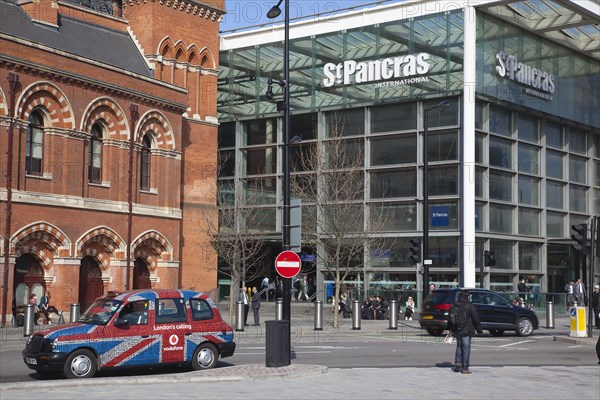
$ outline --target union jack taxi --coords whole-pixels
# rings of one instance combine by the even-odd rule
[[[90,378],[100,369],[112,367],[129,367],[152,366],[163,364],[190,364],[194,370],[214,368],[219,358],[233,356],[235,349],[234,335],[231,326],[224,322],[214,301],[205,294],[187,290],[144,289],[118,293],[111,293],[96,300],[76,322],[51,328],[30,336],[22,355],[27,366],[41,374],[61,372],[68,378]]]

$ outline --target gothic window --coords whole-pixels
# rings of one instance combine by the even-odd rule
[[[44,131],[43,118],[39,110],[35,110],[29,115],[29,119],[26,136],[26,163],[25,170],[27,175],[42,175],[43,159]]]
[[[147,133],[144,137],[142,143],[141,157],[140,174],[140,186],[141,190],[150,190],[150,182],[151,160],[151,142],[150,133]]]
[[[102,181],[102,128],[100,123],[96,123],[92,128],[89,149],[89,172],[88,179],[90,183],[101,183]]]

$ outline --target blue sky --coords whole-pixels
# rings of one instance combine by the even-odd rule
[[[275,20],[269,20],[266,16],[269,9],[274,5],[276,5],[278,0],[226,0],[225,3],[226,14],[220,25],[220,31],[228,31],[234,29],[241,29],[251,26],[274,23],[278,24],[283,23],[284,19],[283,14]],[[334,12],[346,8],[353,7],[360,8],[370,4],[371,5],[383,2],[388,3],[398,2],[403,0],[388,0],[384,1],[368,0],[323,0],[319,1],[315,0],[289,0],[290,19],[299,18],[309,18],[315,15],[327,12]]]

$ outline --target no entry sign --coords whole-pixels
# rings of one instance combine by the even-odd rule
[[[301,261],[299,256],[295,252],[289,251],[282,251],[276,258],[275,262],[275,266],[276,270],[281,277],[286,278],[293,278],[300,272],[301,268]]]

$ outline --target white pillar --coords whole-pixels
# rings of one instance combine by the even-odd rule
[[[461,202],[462,208],[461,216],[463,256],[462,261],[462,283],[465,287],[472,288],[476,285],[475,244],[475,144],[476,139],[475,130],[475,101],[476,79],[476,15],[475,8],[467,3],[464,9],[464,61],[463,68],[464,72],[463,81],[464,90],[463,97],[462,149],[463,153],[462,190]]]

